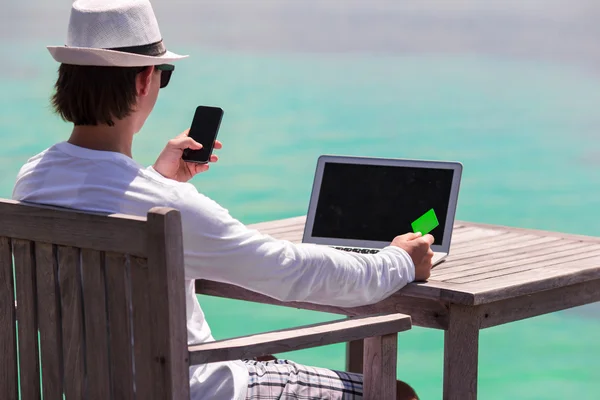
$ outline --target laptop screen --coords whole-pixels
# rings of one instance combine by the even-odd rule
[[[319,196],[316,208],[312,233],[313,237],[391,242],[395,236],[413,231],[411,223],[433,209],[440,225],[431,231],[437,245],[442,245],[453,180],[453,169],[446,169],[340,163],[325,162]]]

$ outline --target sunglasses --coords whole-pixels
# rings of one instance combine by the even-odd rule
[[[158,70],[162,72],[161,73],[160,88],[165,88],[168,84],[171,78],[173,72],[175,68],[175,66],[170,64],[161,64],[154,67]]]
[[[155,69],[161,72],[160,89],[165,88],[168,84],[171,78],[173,72],[175,68],[175,66],[170,64],[163,64],[159,65],[154,65]],[[149,67],[141,67],[138,71],[138,73],[144,71],[144,70]]]

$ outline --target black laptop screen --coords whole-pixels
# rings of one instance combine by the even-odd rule
[[[395,236],[412,231],[411,223],[433,208],[440,225],[430,233],[435,236],[435,244],[442,244],[454,173],[453,169],[440,169],[391,166],[332,163],[325,163],[312,232],[313,237],[379,241],[392,241]]]

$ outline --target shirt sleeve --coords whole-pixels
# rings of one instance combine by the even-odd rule
[[[186,189],[173,206],[182,212],[183,236],[187,279],[206,279],[233,284],[284,301],[304,301],[320,304],[349,307],[371,304],[382,300],[414,280],[414,265],[409,255],[402,249],[390,246],[383,249],[378,254],[363,254],[343,252],[326,246],[307,244],[295,244],[288,241],[278,240],[249,228],[231,216],[228,211],[209,198],[201,194],[191,185],[185,185]]]

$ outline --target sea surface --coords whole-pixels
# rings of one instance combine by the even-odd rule
[[[324,153],[460,161],[464,165],[457,219],[600,236],[600,29],[597,24],[600,8],[594,1],[457,1],[441,2],[331,1],[161,1],[153,1],[168,48],[192,56],[177,65],[171,84],[161,92],[156,108],[134,142],[134,159],[149,166],[169,139],[188,128],[196,105],[219,105],[226,111],[219,137],[224,143],[219,162],[191,182],[230,211],[245,224],[306,214],[317,157]],[[488,329],[480,334],[479,394],[481,399],[600,399],[600,307],[592,305]],[[68,137],[71,127],[52,114],[48,104],[57,68],[44,46],[64,43],[70,2],[3,1],[4,14],[0,18],[0,47],[5,55],[0,74],[0,196],[10,198],[15,176],[27,158]],[[337,316],[200,296],[200,301],[217,339],[335,319]],[[399,336],[399,377],[411,383],[425,400],[442,398],[443,332],[416,328]],[[333,368],[344,368],[343,344],[280,355],[299,362]]]

